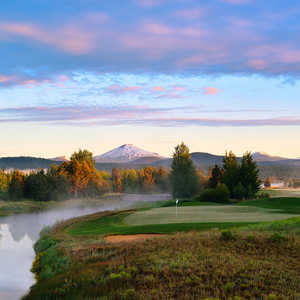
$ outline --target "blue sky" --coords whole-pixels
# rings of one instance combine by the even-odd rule
[[[189,145],[192,151],[203,151],[221,154],[230,149],[241,155],[244,151],[265,151],[272,154],[294,157],[300,157],[300,141],[297,137],[300,127],[299,77],[300,73],[300,1],[218,0],[203,1],[189,0],[127,0],[100,1],[92,0],[35,0],[21,1],[1,2],[0,19],[0,109],[1,139],[0,156],[21,155],[34,155],[47,157],[68,154],[80,147],[85,147],[98,154],[124,143],[130,143],[166,155],[171,155],[173,147],[183,140]]]

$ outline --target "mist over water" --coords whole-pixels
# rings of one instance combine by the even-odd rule
[[[0,217],[0,300],[16,300],[21,298],[28,290],[33,283],[34,285],[34,279],[33,275],[30,271],[35,255],[33,248],[33,244],[39,238],[39,233],[44,226],[54,225],[58,221],[101,211],[125,209],[125,208],[134,207],[144,202],[148,202],[168,199],[171,197],[167,194],[157,195],[137,195],[131,194],[129,195],[123,195],[119,197],[114,196],[102,200],[92,201],[88,201],[70,200],[65,202],[58,208],[42,212],[26,214],[19,214],[6,217]]]

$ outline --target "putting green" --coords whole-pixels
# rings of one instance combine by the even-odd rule
[[[128,225],[141,225],[158,224],[181,223],[195,223],[202,222],[200,223],[213,222],[257,222],[281,220],[300,216],[299,214],[292,214],[280,213],[280,210],[270,209],[266,209],[248,206],[222,205],[224,206],[204,206],[178,207],[177,212],[175,207],[154,208],[150,210],[140,211],[131,214],[124,219],[124,223]]]

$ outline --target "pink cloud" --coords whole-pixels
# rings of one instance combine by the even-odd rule
[[[113,85],[111,85],[105,88],[106,91],[117,94],[121,94],[129,92],[138,92],[142,90],[144,88],[141,86],[122,86],[115,84]]]
[[[95,44],[94,38],[91,32],[75,24],[69,24],[61,26],[58,28],[45,29],[37,25],[26,23],[0,23],[0,31],[5,33],[19,37],[24,38],[30,39],[40,43],[53,46],[59,49],[72,54],[78,55],[85,54],[91,52],[94,48]]]
[[[11,83],[16,81],[16,77],[14,76],[0,75],[0,83],[5,85],[9,85]]]
[[[166,92],[166,89],[164,87],[160,86],[156,86],[152,87],[151,91],[152,89],[152,92]]]
[[[160,35],[168,35],[172,33],[174,33],[173,32],[172,28],[162,24],[156,23],[147,23],[143,26],[143,30],[151,34]]]
[[[0,85],[7,86],[15,86],[17,85],[31,87],[41,84],[52,84],[61,87],[63,87],[65,82],[69,80],[69,77],[65,75],[61,75],[57,77],[49,78],[35,78],[23,76],[11,75],[1,75],[0,73]]]
[[[257,70],[262,70],[266,69],[269,65],[267,61],[263,59],[251,59],[253,60],[249,60],[248,65],[253,68]]]
[[[185,87],[181,86],[179,86],[175,85],[174,87],[173,85],[173,90],[177,92],[181,92],[185,91]]]
[[[211,87],[205,87],[203,90],[204,95],[215,95],[221,92],[221,90],[217,88]]]
[[[174,92],[169,92],[171,93],[165,93],[161,95],[160,95],[156,98],[161,99],[179,99],[184,98],[183,96],[179,94]]]
[[[25,122],[35,122],[49,124],[61,124],[73,126],[122,125],[143,126],[147,125],[154,126],[168,126],[172,127],[177,126],[235,126],[239,127],[246,126],[300,126],[300,121],[299,117],[292,116],[271,118],[249,119],[216,118],[202,117],[183,117],[176,114],[182,112],[183,107],[173,107],[157,108],[146,106],[120,106],[116,107],[94,106],[74,106],[52,107],[45,107],[38,106],[34,107],[26,107],[0,108],[0,123]],[[189,108],[195,110],[195,106]]]

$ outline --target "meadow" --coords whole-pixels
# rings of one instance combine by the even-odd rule
[[[37,254],[33,269],[38,282],[24,299],[233,299],[300,299],[300,214],[296,216],[300,208],[300,198],[267,198],[243,202],[239,205],[184,205],[180,208],[189,212],[190,222],[178,212],[176,220],[176,208],[171,206],[169,201],[161,201],[140,209],[98,213],[65,221],[43,232],[35,247]],[[107,236],[124,235],[125,241],[109,242]],[[126,242],[126,236],[143,234],[142,238],[130,239]],[[248,216],[242,223],[240,215]],[[152,234],[146,240],[144,234]],[[258,221],[257,215],[263,219]],[[204,215],[208,218],[203,222]],[[289,213],[294,210],[294,214]]]

